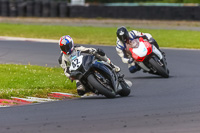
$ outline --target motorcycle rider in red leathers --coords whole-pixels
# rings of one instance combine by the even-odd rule
[[[141,68],[135,63],[129,50],[129,49],[131,46],[131,41],[135,40],[134,39],[142,37],[142,38],[147,40],[149,43],[153,45],[157,48],[164,54],[159,48],[158,44],[157,43],[153,38],[151,34],[147,33],[143,33],[135,30],[133,30],[129,32],[128,31],[124,26],[117,28],[117,36],[116,49],[117,53],[121,58],[123,63],[127,63],[128,65],[129,71],[132,73],[134,73],[140,70]]]
[[[60,65],[63,69],[66,76],[66,77],[70,78],[70,74],[69,69],[71,62],[70,64],[69,56],[75,51],[81,51],[83,53],[96,54],[94,55],[99,57],[98,58],[110,64],[116,72],[119,72],[120,70],[120,68],[112,63],[110,60],[101,49],[96,50],[95,48],[88,48],[81,46],[74,46],[74,44],[73,39],[68,35],[64,35],[66,36],[62,36],[59,41],[59,45],[61,50],[61,52],[60,56],[58,60]],[[76,83],[77,91],[78,95],[81,96],[85,94],[86,92],[86,91],[82,84],[77,80],[76,79]],[[100,52],[103,52],[104,55],[97,54]]]

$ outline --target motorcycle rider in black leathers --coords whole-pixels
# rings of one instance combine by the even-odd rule
[[[75,51],[81,51],[81,53],[87,53],[92,54],[96,56],[98,56],[98,58],[110,64],[116,72],[119,72],[120,70],[120,68],[112,63],[110,60],[101,49],[96,50],[95,48],[88,48],[81,46],[74,46],[74,44],[73,39],[68,35],[64,35],[66,36],[62,36],[59,41],[59,45],[61,50],[61,52],[60,56],[58,60],[60,65],[63,69],[66,76],[66,77],[70,78],[70,74],[69,69],[71,63],[69,58],[71,54]],[[86,91],[82,84],[77,80],[76,79],[76,83],[77,91],[78,95],[81,96],[85,94],[86,92]],[[97,53],[102,53],[104,54],[99,54]]]
[[[128,31],[124,26],[117,28],[117,36],[116,49],[117,53],[121,58],[123,63],[127,63],[128,65],[129,70],[131,73],[135,73],[135,72],[140,70],[141,68],[135,63],[129,50],[130,45],[131,41],[137,38],[143,37],[142,38],[147,40],[149,43],[153,45],[157,48],[164,54],[159,48],[158,44],[157,43],[149,33],[144,33],[134,30],[133,30],[129,32]]]

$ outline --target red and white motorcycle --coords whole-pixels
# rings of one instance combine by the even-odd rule
[[[131,53],[135,63],[136,63],[145,71],[143,72],[148,72],[152,74],[156,74],[161,76],[165,78],[168,78],[169,76],[169,71],[167,67],[167,63],[165,57],[155,46],[150,44],[149,42],[144,40],[143,38],[138,38],[140,39],[135,39],[132,41],[131,42],[131,48],[129,48],[129,50]]]

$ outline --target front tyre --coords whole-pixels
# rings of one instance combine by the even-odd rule
[[[112,90],[108,88],[107,88],[100,83],[94,76],[93,74],[90,74],[87,79],[88,79],[88,81],[90,84],[91,85],[101,94],[107,97],[108,98],[115,98],[116,96],[116,92],[115,94],[114,90]]]
[[[166,78],[170,77],[169,76],[169,72],[165,65],[166,64],[162,64],[165,66],[161,66],[154,60],[156,59],[151,58],[149,61],[149,62],[154,68],[155,70],[156,68],[157,73],[163,77]]]

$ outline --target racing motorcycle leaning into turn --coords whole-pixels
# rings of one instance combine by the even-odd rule
[[[102,55],[106,54],[102,51],[97,54],[89,55],[91,54],[83,54],[79,51],[73,53],[70,57],[70,59],[71,65],[69,69],[70,71],[70,78],[74,80],[79,80],[82,84],[86,90],[88,92],[92,92],[98,95],[100,94],[103,95],[108,98],[115,98],[117,94],[118,95],[123,96],[128,96],[130,93],[130,87],[126,82],[121,74],[115,72],[112,68],[108,63],[101,60],[100,60],[98,55]]]
[[[153,45],[152,45],[147,41],[140,37],[141,38],[139,38],[132,40],[131,45],[130,43],[131,47],[129,50],[135,63],[137,63],[144,71],[145,72],[150,72],[148,73],[159,75],[165,78],[168,78],[169,76],[169,71],[167,67],[167,64],[166,59],[164,54]]]

